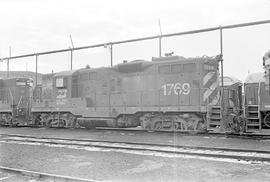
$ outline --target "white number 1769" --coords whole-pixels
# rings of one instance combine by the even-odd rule
[[[164,96],[175,94],[176,95],[181,94],[188,95],[190,92],[190,84],[188,83],[182,83],[184,84],[178,83],[168,83],[163,85],[160,87],[164,90],[163,91]]]

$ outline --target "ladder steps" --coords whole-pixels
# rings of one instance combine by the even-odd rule
[[[220,125],[220,122],[218,121],[212,121],[211,120],[210,125]]]
[[[209,117],[210,120],[221,120],[221,117]]]
[[[248,105],[248,107],[258,107],[260,105]]]
[[[246,111],[247,122],[246,127],[246,131],[249,132],[260,132],[261,124],[260,116],[259,105],[248,105]]]
[[[220,127],[221,123],[221,107],[219,106],[211,106],[208,111],[208,129],[213,131],[216,130],[218,131]]]
[[[258,113],[258,109],[256,110],[247,110],[247,113]]]
[[[258,123],[247,123],[247,126],[260,126],[260,124]]]
[[[220,114],[220,111],[212,111],[211,114]]]
[[[248,131],[246,132],[251,133],[259,133],[260,132],[259,129],[248,129]]]
[[[220,106],[211,106],[212,109],[220,109]]]
[[[245,112],[245,116],[247,117],[246,130],[246,132],[261,132],[261,120],[260,105],[261,101],[260,94],[260,90],[261,86],[259,81],[258,86],[257,86],[252,89],[255,95],[255,92],[257,92],[257,99],[255,100],[255,104],[253,104],[247,105]],[[247,86],[246,88],[245,86],[245,94],[246,92]],[[246,95],[245,98],[243,99],[246,99]]]

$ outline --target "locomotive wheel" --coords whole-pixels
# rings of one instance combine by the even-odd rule
[[[179,128],[180,124],[176,122],[172,123],[171,129],[174,131],[179,130]]]
[[[264,118],[263,120],[265,125],[270,128],[270,113],[268,113]]]
[[[122,128],[125,127],[125,121],[124,116],[121,116],[115,120],[117,122],[115,122],[113,127],[117,128],[118,127]]]
[[[156,130],[160,130],[164,127],[162,127],[162,122],[160,121],[156,122],[155,121],[154,128],[152,129]]]
[[[8,126],[10,126],[12,123],[12,118],[11,114],[5,114],[2,116],[3,124],[3,125]]]
[[[175,124],[176,122],[178,126],[177,127],[178,130],[186,131],[188,127],[187,125],[187,121],[183,118],[181,117],[177,117],[176,120]],[[171,126],[174,127],[176,126]]]
[[[140,124],[142,128],[146,130],[150,130],[152,128],[151,125],[151,116],[148,112],[148,114],[146,114],[140,118],[140,122],[142,122]]]
[[[65,121],[61,119],[58,121],[58,127],[63,128],[65,127]]]
[[[48,127],[58,127],[63,128],[65,125],[65,121],[62,119],[54,119],[50,120],[50,122],[48,123]]]

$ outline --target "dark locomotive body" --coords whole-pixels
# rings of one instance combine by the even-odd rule
[[[221,112],[221,107],[236,107],[240,108],[241,106],[236,90],[239,90],[239,84],[229,84],[224,87],[223,92],[220,86],[218,65],[221,57],[207,57],[187,58],[176,56],[170,56],[168,57],[154,58],[150,61],[138,60],[122,63],[109,68],[101,68],[93,69],[87,68],[71,71],[66,71],[54,74],[42,75],[42,84],[35,87],[33,97],[29,95],[29,99],[31,103],[31,119],[28,119],[28,124],[37,125],[63,127],[84,127],[88,128],[99,127],[135,127],[140,126],[144,129],[155,130],[195,130],[199,131],[214,130],[219,130],[223,127],[221,118],[225,114]],[[229,104],[222,105],[221,100],[222,95],[228,98]],[[1,108],[6,106],[1,105]]]
[[[177,56],[172,57],[154,58],[151,62],[142,60],[138,60],[127,63],[123,63],[110,68],[87,69],[87,68],[74,71],[67,71],[58,73],[53,76],[52,90],[55,100],[49,101],[45,105],[46,99],[41,98],[42,102],[33,104],[33,110],[35,117],[40,119],[40,122],[47,125],[53,123],[58,126],[71,126],[94,127],[100,126],[111,127],[130,127],[141,126],[146,129],[165,129],[188,130],[206,130],[206,114],[210,106],[220,105],[220,91],[218,75],[218,58],[203,57],[199,58],[185,58]]]
[[[26,125],[30,124],[27,122],[31,119],[32,95],[33,91],[32,89],[33,85],[33,81],[32,79],[24,78],[13,78],[9,79],[1,79],[0,82],[1,89],[0,90],[0,114],[1,122],[0,120],[1,125]]]

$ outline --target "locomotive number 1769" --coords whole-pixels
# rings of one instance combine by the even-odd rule
[[[187,95],[191,92],[190,91],[191,88],[189,83],[182,83],[184,84],[178,83],[167,83],[161,86],[161,87],[163,91],[164,96],[172,95],[173,94],[177,95],[180,94]]]

